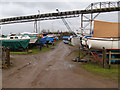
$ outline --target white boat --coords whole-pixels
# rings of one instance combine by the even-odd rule
[[[31,37],[30,40],[30,42],[28,43],[32,44],[36,43],[36,42],[38,39],[38,37]]]
[[[33,44],[37,42],[36,41],[38,40],[38,37],[36,36],[37,37],[33,37],[34,35],[40,35],[37,33],[26,32],[22,32],[24,33],[21,33],[21,35],[26,35],[30,37],[30,41],[29,44]],[[33,36],[31,36],[31,35],[32,35]]]
[[[16,36],[7,36],[6,38],[2,37],[0,37],[0,40],[21,40],[26,39],[30,39],[30,37],[26,35],[27,36],[20,36],[14,35]]]
[[[29,43],[30,39],[30,37],[26,36],[20,36],[22,35],[18,36],[16,35],[14,36],[8,36],[5,38],[6,37],[2,37],[1,36],[0,41],[2,45],[2,46],[7,47],[8,47],[13,50],[16,50],[22,48],[22,49],[26,49]]]
[[[88,44],[89,48],[102,49],[104,46],[105,48],[106,49],[112,49],[116,50],[120,49],[119,45],[117,44],[120,44],[120,38],[96,38],[92,37],[87,39],[87,46]]]
[[[83,36],[82,39],[82,45],[87,45],[87,42],[88,38],[93,37],[91,36]]]
[[[97,21],[95,19],[94,24],[93,34],[92,37],[88,38],[90,37],[86,38],[83,38],[83,40],[82,44],[86,45],[84,44],[88,45],[89,48],[102,49],[104,47],[106,48],[104,49],[109,49],[114,50],[112,49],[116,50],[120,49],[119,45],[117,44],[120,44],[120,38],[119,33],[120,35],[118,27],[120,24],[120,23],[116,22],[115,24],[115,22],[111,22]]]

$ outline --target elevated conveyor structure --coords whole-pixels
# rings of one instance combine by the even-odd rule
[[[107,12],[120,11],[120,1],[116,2],[101,2],[91,3],[85,10],[90,13],[82,13],[81,16],[81,30],[82,32],[80,33],[83,33],[83,31],[87,30],[91,31],[88,33],[92,34],[92,28],[93,30],[92,23],[99,14],[102,13]],[[92,12],[89,12],[90,11]]]
[[[85,30],[86,26],[84,26],[84,22],[89,22],[90,26],[90,33],[92,29],[91,30],[92,26],[92,21],[100,14],[98,13],[111,12],[116,11],[120,11],[120,1],[116,1],[118,2],[102,2],[92,3],[84,10],[67,11],[63,12],[53,13],[40,14],[27,16],[23,16],[15,17],[0,19],[0,25],[10,24],[19,23],[29,22],[36,21],[50,20],[57,19],[68,18],[79,17],[80,14],[81,16],[81,29],[82,31]],[[91,15],[91,18],[88,18],[84,15],[89,14]],[[93,16],[94,13],[98,14],[94,17]],[[87,20],[84,20],[85,17]]]

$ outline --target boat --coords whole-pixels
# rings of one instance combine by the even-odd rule
[[[21,49],[19,48],[25,49],[26,49],[26,48],[28,45],[30,41],[30,37],[26,36],[24,36],[18,35],[20,36],[16,35],[14,36],[0,37],[0,41],[2,45],[2,46],[7,47],[8,47],[12,50]]]
[[[119,27],[120,23],[109,22],[99,21],[94,21],[94,26],[93,35],[92,37],[88,37],[85,42],[86,46],[87,44],[89,48],[100,49],[102,49],[104,47],[105,49],[116,50],[120,50],[120,47],[118,45],[120,42],[120,35],[119,37],[120,32],[117,31],[119,31],[118,29],[118,25]]]
[[[47,42],[46,38],[47,40],[47,36],[45,36],[39,40],[40,45],[41,44],[45,44]]]
[[[0,40],[21,40],[26,39],[30,39],[30,37],[26,35],[22,36],[23,35],[15,35],[13,36],[9,35],[5,37],[4,36],[0,37]]]
[[[90,35],[86,36],[83,36],[82,39],[82,45],[87,45],[87,41],[89,37],[90,38],[93,36],[88,36]]]
[[[96,51],[94,52],[98,52],[102,54],[102,52],[103,46],[106,50],[106,52],[107,53],[111,52],[112,53],[111,56],[111,62],[115,62],[113,63],[118,62],[116,63],[120,62],[119,59],[120,57],[119,52],[120,54],[120,49],[119,45],[120,41],[120,35],[119,37],[120,33],[118,27],[120,24],[120,23],[110,22],[98,21],[94,21],[94,28],[92,37],[87,37],[85,36],[82,41],[83,46],[85,46],[89,48],[90,50],[91,48],[95,50]],[[110,56],[108,55],[110,54],[106,54],[107,57],[108,60]],[[109,60],[106,61],[109,63]],[[99,57],[101,57],[100,55]],[[97,48],[97,51],[96,50]]]
[[[33,44],[37,42],[38,38],[38,37],[42,36],[37,33],[25,32],[24,32],[20,34],[24,36],[25,35],[30,37],[30,41],[29,44]]]
[[[69,41],[65,40],[63,40],[63,43],[68,44],[69,44]]]
[[[30,37],[30,41],[29,44],[33,44],[37,42],[38,38],[39,37]]]
[[[15,39],[17,40],[0,40],[2,45],[2,46],[7,47],[8,47],[12,50],[16,50],[22,48],[22,49],[26,49],[29,43],[30,39],[17,39],[19,40]]]
[[[116,50],[120,49],[118,44],[120,43],[120,38],[98,38],[90,37],[92,38],[88,38],[87,43],[87,44],[89,48],[102,49],[104,47],[106,49],[112,50]]]

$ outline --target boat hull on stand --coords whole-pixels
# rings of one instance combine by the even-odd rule
[[[88,38],[87,42],[87,46],[88,44],[89,48],[102,49],[104,47],[106,49],[111,49],[116,50],[120,49],[119,45],[120,43],[120,38],[95,38],[91,37],[93,38]]]

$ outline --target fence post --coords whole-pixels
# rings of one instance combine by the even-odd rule
[[[81,56],[80,58],[81,54],[80,56],[81,49],[79,44],[79,61],[81,61]]]
[[[111,66],[111,51],[109,51],[109,70]]]
[[[10,50],[8,46],[6,49],[7,62],[7,65],[10,66]]]
[[[88,60],[91,61],[91,50],[88,46]]]
[[[2,64],[5,65],[5,47],[2,47]]]
[[[0,70],[2,67],[2,46],[0,44]]]
[[[103,69],[104,67],[104,48],[103,46],[102,52],[102,56],[103,64]]]
[[[104,47],[103,48],[103,53],[102,51],[103,55],[103,68],[107,68],[105,67],[106,63],[106,51]]]

